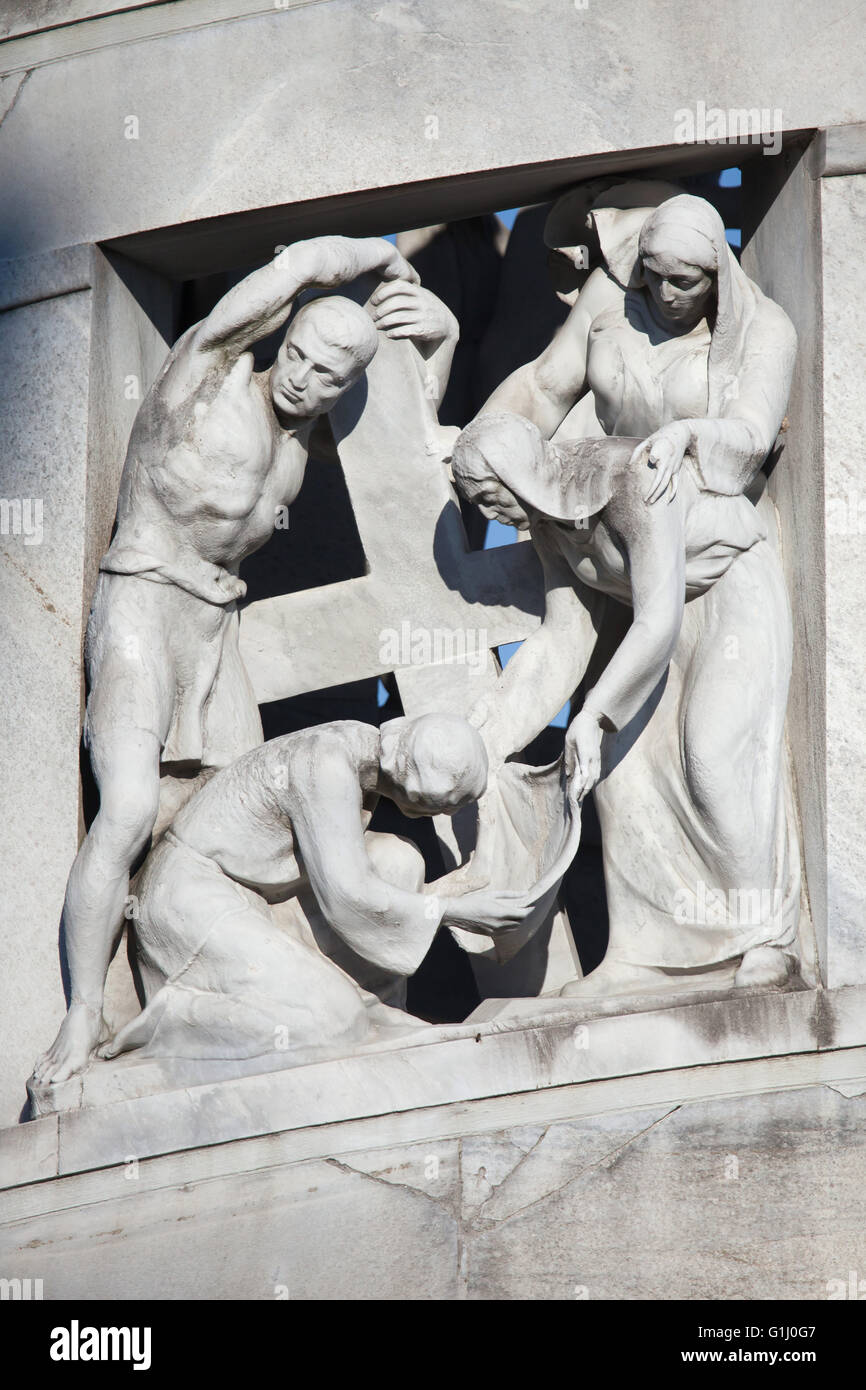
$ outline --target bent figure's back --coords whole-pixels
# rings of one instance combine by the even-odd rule
[[[362,833],[362,795],[359,782],[359,768],[369,757],[369,745],[376,732],[372,727],[353,721],[339,721],[275,738],[243,755],[211,778],[182,809],[171,825],[176,837],[198,853],[212,859],[228,875],[273,897],[281,890],[288,893],[306,880],[306,871],[296,851],[293,820],[316,802],[322,805],[322,818],[327,819],[329,792],[327,773],[339,780],[341,793],[358,803],[358,836]],[[371,811],[375,800],[367,798],[367,810]]]

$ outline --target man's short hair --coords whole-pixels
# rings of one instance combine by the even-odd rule
[[[378,333],[372,319],[366,310],[345,296],[322,296],[303,305],[291,321],[287,337],[298,322],[306,318],[313,319],[322,338],[330,344],[349,352],[357,363],[360,369],[364,369],[372,359],[378,347]]]

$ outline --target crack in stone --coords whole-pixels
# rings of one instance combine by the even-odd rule
[[[470,1221],[484,1219],[484,1208],[494,1197],[500,1189],[518,1173],[532,1153],[548,1134],[550,1126],[546,1126],[536,1141],[523,1153],[514,1166],[502,1179],[499,1183],[491,1184],[491,1192],[478,1207]],[[461,1187],[462,1185],[462,1173],[461,1169]]]
[[[854,1079],[850,1081],[827,1081],[823,1083],[825,1087],[849,1100],[859,1098],[866,1094],[866,1077]]]
[[[459,1236],[460,1220],[459,1214],[451,1203],[439,1199],[423,1189],[404,1182],[392,1181],[353,1167],[333,1157],[326,1157],[324,1162],[345,1173],[362,1177],[391,1190],[396,1189],[401,1189],[430,1201],[433,1205],[457,1222]]]
[[[599,1159],[583,1168],[561,1184],[545,1192],[498,1221],[494,1218],[487,1218],[488,1225],[479,1227],[479,1230],[489,1230],[501,1228],[525,1212],[550,1197],[564,1190],[573,1183],[579,1181],[592,1171],[601,1167],[618,1156],[634,1143],[681,1108],[678,1104],[647,1126],[604,1155]],[[518,1164],[514,1172],[522,1165]]]
[[[462,1194],[463,1178],[464,1139],[461,1135],[457,1144],[457,1165],[458,1181],[456,1222],[457,1224],[456,1277],[457,1301],[467,1301],[469,1296],[469,1251],[465,1237]]]
[[[72,625],[70,621],[63,613],[59,612],[46,592],[33,577],[16,559],[9,549],[4,549],[2,553],[5,560],[7,560],[24,580],[29,583],[38,595],[42,608],[48,613],[54,616],[71,629]]]
[[[231,151],[237,147],[247,133],[255,130],[256,124],[261,122],[266,111],[283,93],[289,82],[287,77],[274,82],[268,90],[260,94],[255,104],[239,124],[224,135],[211,155],[208,169],[205,174],[206,182],[194,190],[186,209],[186,216],[199,215],[213,189],[232,173]]]
[[[473,1215],[464,1218],[463,1139],[458,1144],[458,1188],[455,1203],[440,1199],[421,1188],[408,1183],[390,1180],[354,1167],[334,1157],[324,1158],[325,1163],[346,1174],[361,1177],[388,1189],[401,1189],[425,1199],[455,1221],[457,1238],[458,1282],[465,1289],[462,1296],[466,1297],[465,1285],[468,1278],[467,1264],[468,1250],[465,1241],[465,1232],[490,1230],[503,1227],[518,1216],[585,1177],[589,1173],[615,1159],[628,1148],[682,1107],[678,1104],[590,1164],[582,1168],[561,1184],[546,1191],[500,1220],[483,1217],[484,1208],[504,1185],[516,1174],[547,1135],[551,1126],[547,1127],[509,1173],[493,1190]]]
[[[0,118],[0,130],[15,108],[22,90],[32,74],[33,69],[25,71],[17,87],[10,103]]]

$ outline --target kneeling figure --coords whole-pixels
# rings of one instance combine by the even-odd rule
[[[136,942],[147,1002],[143,1011],[98,1051],[103,1058],[143,1046],[151,1056],[240,1058],[287,1050],[297,1062],[376,1038],[377,1028],[408,1030],[419,1025],[406,1014],[382,1004],[319,950],[301,912],[294,927],[276,923],[269,906],[312,892],[326,924],[354,953],[390,972],[408,976],[419,967],[441,923],[483,932],[516,927],[530,909],[523,894],[485,890],[447,898],[424,892],[424,863],[413,843],[367,830],[377,798],[385,794],[408,815],[452,814],[484,793],[488,760],[480,735],[457,716],[430,714],[390,721],[380,729],[355,721],[338,721],[270,740],[216,774],[183,808],[149,858],[140,878]]]

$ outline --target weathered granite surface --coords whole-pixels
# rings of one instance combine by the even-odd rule
[[[0,636],[4,653],[3,734],[3,813],[0,825],[0,852],[5,866],[0,945],[0,1009],[3,1061],[0,1070],[0,1115],[4,1124],[15,1123],[23,1103],[22,1087],[43,1027],[59,1024],[64,1011],[56,929],[64,889],[66,860],[76,853],[79,831],[80,648],[83,600],[82,566],[88,390],[89,292],[80,291],[5,312],[0,353],[0,445],[4,458],[2,497],[39,508],[42,534],[0,534],[4,576]],[[55,932],[39,930],[47,909],[55,918]]]

